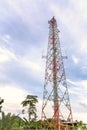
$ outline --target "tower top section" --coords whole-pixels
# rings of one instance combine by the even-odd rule
[[[49,25],[50,24],[54,26],[56,24],[57,25],[56,19],[54,17],[49,21]]]
[[[49,24],[51,29],[55,29],[54,28],[58,31],[56,32],[60,32],[60,31],[57,27],[57,22],[55,18],[53,17],[52,19],[48,21]]]

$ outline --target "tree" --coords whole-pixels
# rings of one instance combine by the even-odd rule
[[[2,104],[4,101],[4,100],[3,98],[2,100],[0,96],[0,112],[1,112]]]
[[[85,123],[82,122],[84,121],[77,121],[77,123],[75,127],[76,128],[83,130],[87,130],[87,127]]]
[[[36,108],[36,103],[38,102],[37,97],[38,96],[31,95],[27,95],[25,100],[21,102],[23,103],[20,103],[24,106],[22,107],[26,107],[27,105],[28,118],[29,123],[31,121],[37,120],[35,119],[37,118],[36,111],[37,111]],[[23,113],[24,111],[26,109],[23,109]]]

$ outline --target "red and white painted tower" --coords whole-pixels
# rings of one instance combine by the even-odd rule
[[[42,127],[47,128],[61,130],[61,126],[65,123],[62,122],[68,122],[72,123],[73,121],[71,108],[68,91],[65,72],[63,61],[64,56],[63,58],[61,51],[60,43],[58,33],[59,35],[59,30],[57,28],[57,23],[55,18],[53,17],[49,22],[49,35],[48,44],[46,60],[45,78],[44,89],[43,96],[42,113],[41,117],[42,121]]]

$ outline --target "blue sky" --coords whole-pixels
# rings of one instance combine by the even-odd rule
[[[82,120],[87,123],[87,101],[86,97],[87,93],[87,35],[86,37],[87,31],[87,0],[65,0],[57,0],[43,0],[45,1],[39,0],[4,0],[0,0],[0,96],[6,100],[3,106],[3,110],[6,112],[21,113],[21,109],[22,109],[20,105],[21,101],[25,98],[27,94],[33,94],[38,95],[39,99],[38,108],[38,114],[40,115],[41,109],[41,105],[43,94],[42,96],[43,90],[44,82],[45,60],[42,59],[42,54],[46,54],[47,47],[48,41],[48,36],[49,28],[48,21],[55,15],[60,32],[60,36],[59,34],[61,45],[63,55],[67,55],[68,59],[64,61],[65,68],[71,103],[74,120]]]

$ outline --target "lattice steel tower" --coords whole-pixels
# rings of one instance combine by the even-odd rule
[[[42,127],[53,129],[53,128],[58,130],[62,130],[62,127],[66,125],[63,125],[68,123],[66,122],[68,122],[72,123],[73,121],[71,108],[68,91],[66,80],[66,77],[64,68],[63,59],[64,57],[62,56],[60,44],[59,37],[58,35],[59,31],[57,28],[57,23],[55,18],[53,17],[49,22],[49,35],[48,44],[46,60],[45,78],[44,89],[43,96],[42,113],[41,117],[42,123]]]

